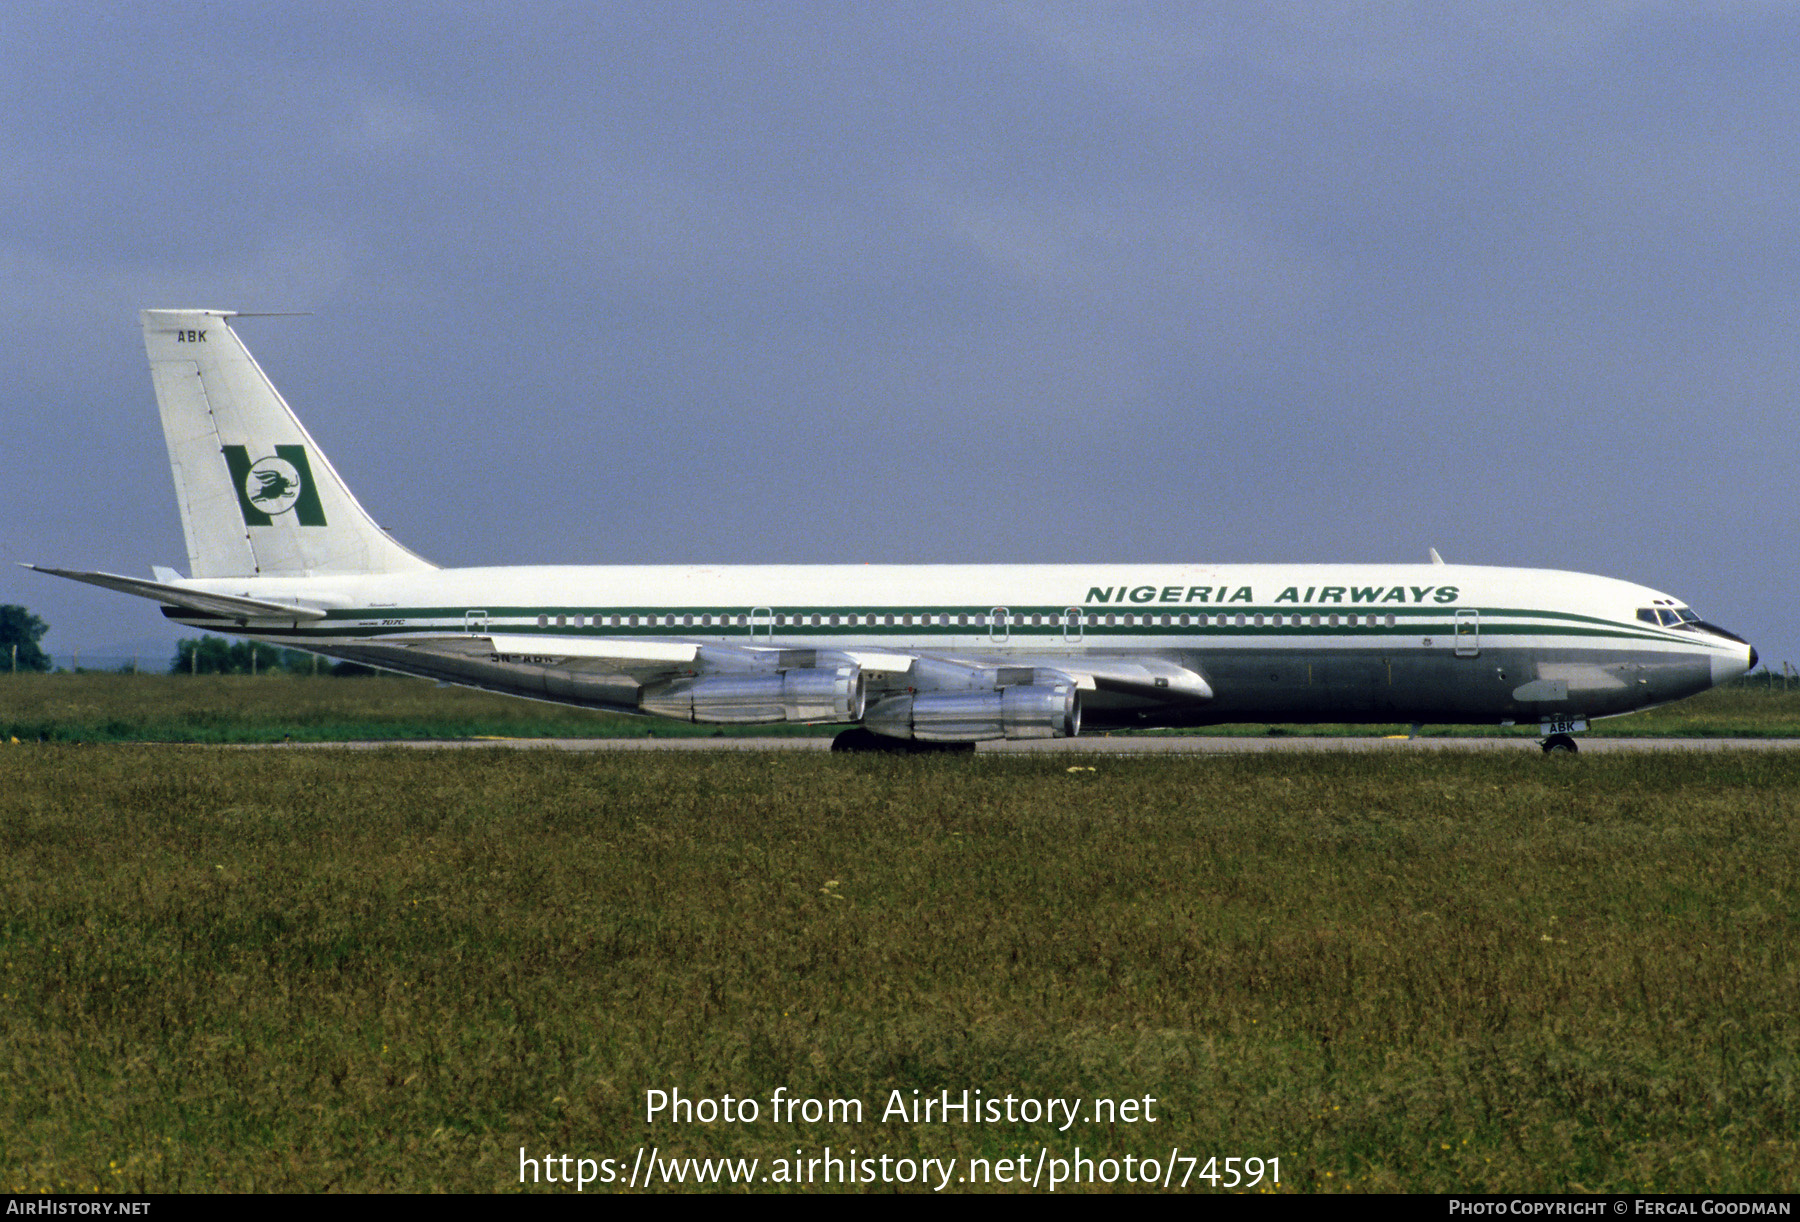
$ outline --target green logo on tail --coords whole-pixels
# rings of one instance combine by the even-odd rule
[[[305,447],[298,445],[277,445],[273,455],[252,461],[245,445],[223,446],[223,453],[237,493],[241,512],[247,526],[271,526],[275,517],[292,512],[300,526],[326,526],[326,520],[310,470]]]

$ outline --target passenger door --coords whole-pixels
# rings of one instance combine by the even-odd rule
[[[1479,612],[1473,609],[1463,609],[1455,612],[1454,635],[1455,655],[1459,657],[1475,657],[1479,655],[1480,645]]]

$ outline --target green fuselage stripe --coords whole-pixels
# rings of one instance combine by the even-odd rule
[[[1447,644],[1456,638],[1459,625],[1471,625],[1473,638],[1540,636],[1688,643],[1694,634],[1573,613],[1512,608],[1408,607],[1369,610],[1251,607],[1216,610],[1102,609],[1081,607],[1079,626],[1068,620],[1069,607],[1008,608],[1003,631],[986,622],[994,607],[815,607],[748,610],[741,606],[546,607],[542,606],[333,609],[321,621],[249,631],[297,639],[342,640],[405,636],[423,632],[439,634],[614,638],[683,636],[706,639],[954,637],[973,638],[972,643],[1008,644],[1021,638],[1070,644],[1108,637],[1167,637],[1206,640],[1253,637],[1442,637]],[[234,620],[176,612],[171,618],[243,632]],[[1474,613],[1474,619],[1457,620],[1457,613]]]

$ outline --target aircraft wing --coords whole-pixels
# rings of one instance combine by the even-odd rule
[[[1213,690],[1204,676],[1161,656],[1072,656],[1018,657],[1000,663],[975,655],[884,649],[837,650],[709,642],[505,634],[497,633],[398,638],[386,647],[567,673],[627,677],[641,684],[686,677],[767,675],[792,671],[852,667],[863,676],[872,694],[903,691],[976,691],[1028,684],[1067,684],[1083,691],[1157,703],[1195,703],[1213,699]]]
[[[633,671],[664,669],[703,673],[756,673],[852,665],[872,678],[891,680],[909,674],[921,655],[908,652],[851,649],[841,651],[821,649],[690,641],[490,634],[469,639],[487,642],[495,653],[506,656],[528,657],[579,669]]]
[[[1051,668],[1068,674],[1082,690],[1103,691],[1164,701],[1210,701],[1215,693],[1205,677],[1166,658],[1158,657],[1095,657],[1059,658],[1048,663]]]

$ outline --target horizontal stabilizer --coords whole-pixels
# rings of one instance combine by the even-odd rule
[[[245,597],[207,593],[180,586],[100,572],[72,571],[27,564],[30,569],[208,614],[237,619],[319,620],[325,617],[325,611],[314,607],[283,604]]]

